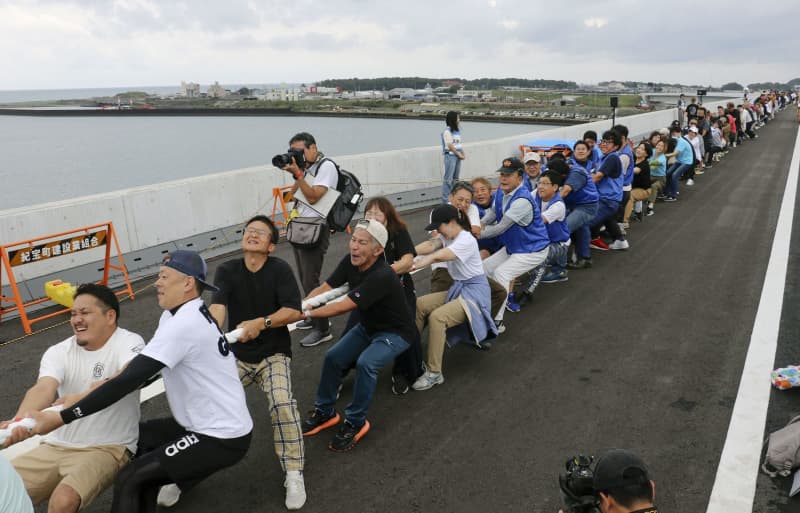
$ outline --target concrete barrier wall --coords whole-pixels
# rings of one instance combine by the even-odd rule
[[[0,240],[3,244],[108,221],[114,222],[123,254],[138,251],[238,224],[257,212],[271,214],[273,205],[272,188],[292,183],[289,175],[269,165],[265,165],[129,189],[29,207],[0,211]],[[353,172],[361,179],[367,196],[384,195],[435,187],[441,184],[442,158],[440,146],[335,157],[339,165]],[[561,138],[576,140],[587,130],[595,130],[599,134],[611,127],[611,119],[587,124],[569,126],[488,141],[464,144],[467,157],[462,164],[461,177],[468,178],[483,175],[492,175],[502,159],[517,152],[520,144],[539,138]],[[21,281],[99,261],[102,257],[98,249],[15,268],[15,279]],[[671,109],[618,118],[617,122],[628,126],[631,136],[636,137],[647,134],[654,129],[667,126],[676,118],[676,109]],[[708,103],[712,109],[725,102]]]

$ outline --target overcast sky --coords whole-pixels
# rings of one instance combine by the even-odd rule
[[[740,0],[647,2],[631,0],[586,1],[486,0],[441,1],[397,0],[303,0],[283,1],[261,0],[0,0],[0,89],[46,89],[159,85],[178,85],[182,80],[202,83],[249,84],[316,81],[328,78],[398,76],[455,77],[511,77],[573,80],[582,83],[616,80],[660,81],[719,86],[727,82],[787,81],[800,75],[800,5],[796,0],[745,2]]]

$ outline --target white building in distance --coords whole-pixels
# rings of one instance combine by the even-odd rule
[[[215,83],[209,87],[207,92],[208,96],[216,98],[220,98],[224,97],[228,95],[228,91],[217,82],[215,80]]]
[[[187,83],[183,81],[181,83],[181,95],[190,98],[196,98],[200,96],[200,84],[191,82]]]

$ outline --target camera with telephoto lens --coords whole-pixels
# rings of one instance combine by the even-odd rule
[[[305,164],[304,151],[305,150],[289,148],[285,154],[281,154],[275,155],[272,159],[272,164],[276,167],[282,169],[292,163],[292,159],[293,157],[298,167],[302,170]]]
[[[599,513],[597,502],[593,486],[594,473],[591,467],[594,460],[593,456],[578,455],[568,459],[565,465],[566,472],[559,475],[559,483],[562,499],[566,513]]]

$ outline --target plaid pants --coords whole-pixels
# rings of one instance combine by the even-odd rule
[[[291,387],[290,358],[282,354],[275,354],[256,364],[237,361],[240,380],[245,387],[255,382],[266,394],[269,404],[269,408],[273,430],[274,448],[284,472],[291,471],[302,471],[304,466],[304,446],[296,400],[293,397]]]

